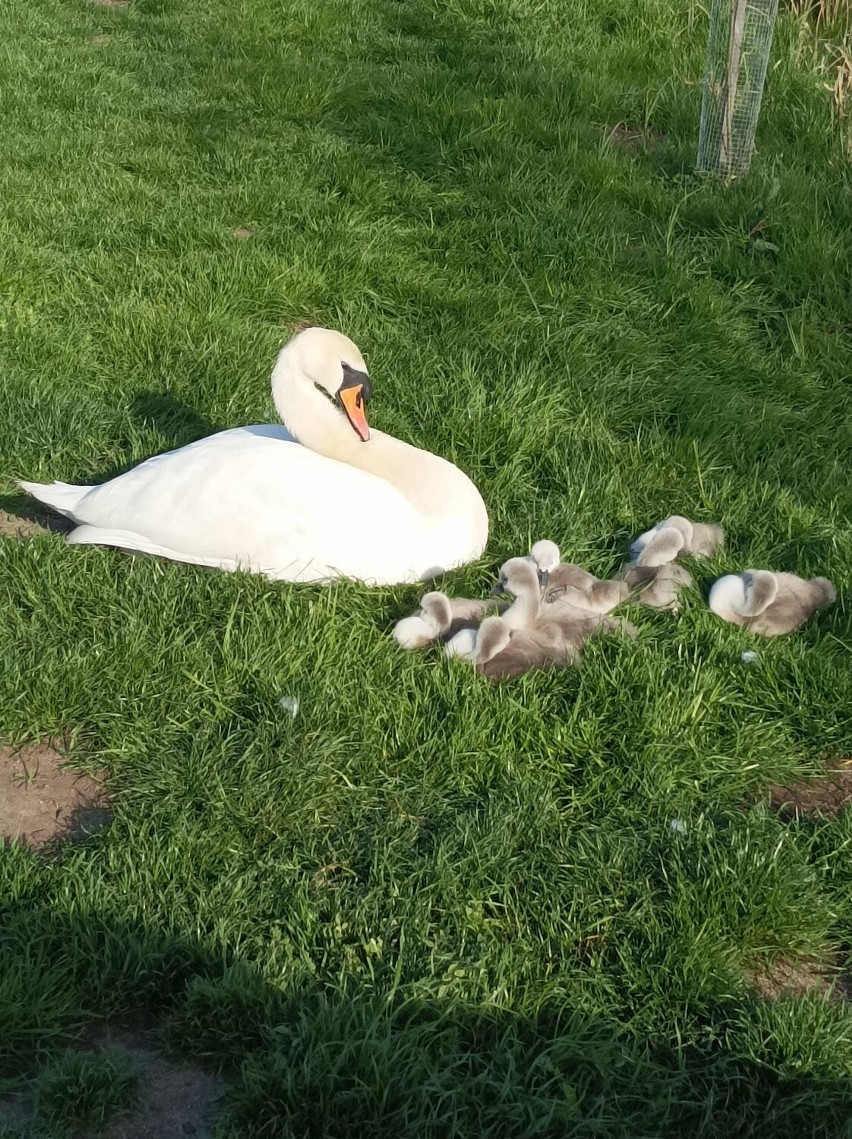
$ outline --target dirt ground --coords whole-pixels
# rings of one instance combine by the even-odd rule
[[[23,499],[20,508],[11,512],[0,508],[0,537],[25,539],[37,534],[50,531],[64,533],[70,532],[74,524],[63,516],[42,512],[33,501]]]
[[[212,1139],[224,1089],[223,1082],[195,1067],[173,1065],[162,1056],[148,1033],[106,1027],[97,1031],[83,1046],[92,1049],[105,1046],[124,1051],[138,1074],[141,1100],[131,1116],[115,1124],[101,1134],[101,1139],[188,1139]],[[27,1091],[5,1100],[0,1099],[0,1127],[19,1128],[24,1135],[32,1119],[32,1097]]]
[[[837,963],[804,958],[778,958],[764,971],[755,971],[750,974],[750,980],[757,995],[767,1000],[788,1000],[811,996],[827,997],[834,1001],[848,1000],[850,995],[849,977],[839,968]]]
[[[827,767],[825,777],[792,782],[788,785],[775,784],[769,787],[770,805],[786,820],[790,821],[811,816],[820,816],[824,818],[833,818],[846,806],[852,803],[852,760],[846,760]]]
[[[66,759],[53,743],[43,742],[16,748],[6,746],[0,747],[0,842],[23,842],[35,849],[42,849],[62,839],[77,840],[108,825],[111,816],[102,777],[98,778],[64,767]]]

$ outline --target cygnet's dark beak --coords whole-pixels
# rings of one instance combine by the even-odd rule
[[[498,579],[490,591],[489,597],[497,597],[505,595],[506,591],[504,582]]]
[[[549,584],[549,571],[538,569],[538,575],[539,583],[542,593],[546,592]]]
[[[365,372],[357,371],[344,362],[342,365],[344,378],[337,395],[351,425],[362,441],[367,442],[370,438],[370,431],[365,412],[365,405],[372,395],[372,385],[369,377]]]

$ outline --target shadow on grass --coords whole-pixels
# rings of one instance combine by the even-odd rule
[[[141,431],[156,433],[162,444],[151,449],[150,457],[181,447],[223,429],[207,417],[165,392],[144,392],[137,395],[132,402],[132,415]],[[35,499],[20,491],[0,495],[0,510],[23,523],[22,536],[32,527],[65,534],[74,528],[74,523],[63,516],[52,512]],[[77,475],[73,480],[76,485],[91,486],[106,482],[137,466],[142,459],[135,457],[97,470]]]
[[[721,1043],[677,1051],[620,1035],[614,1026],[551,1000],[534,1016],[465,1006],[447,999],[404,1000],[392,990],[330,992],[310,977],[285,979],[275,986],[254,967],[196,941],[160,935],[141,926],[121,925],[95,913],[77,917],[25,906],[0,914],[0,1015],[4,1028],[0,1045],[0,1069],[19,1091],[60,1048],[84,1043],[96,1028],[146,1019],[168,1052],[229,1077],[225,1120],[239,1136],[375,1137],[424,1136],[703,1136],[756,1134],[830,1136],[848,1135],[852,1082],[846,1079],[790,1078],[732,1054]]]
[[[0,494],[0,512],[8,516],[8,525],[3,525],[2,530],[8,530],[13,536],[27,538],[41,529],[60,534],[68,534],[74,527],[74,523],[63,516],[51,512],[35,499],[19,490],[8,494]]]
[[[214,423],[206,416],[165,392],[142,392],[134,398],[132,406],[133,414],[141,427],[152,428],[165,438],[168,447],[177,448],[222,430],[222,426]]]

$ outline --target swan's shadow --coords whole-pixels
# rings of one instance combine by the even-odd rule
[[[222,426],[214,423],[205,415],[165,392],[148,391],[136,395],[131,404],[132,413],[141,426],[154,429],[168,440],[171,447],[178,447],[221,430]]]
[[[159,445],[151,447],[151,455],[183,446],[223,429],[201,413],[167,393],[149,391],[138,394],[131,403],[130,412],[136,426],[144,432],[159,435]],[[2,528],[21,537],[28,537],[39,528],[53,532],[65,534],[74,528],[74,522],[50,511],[36,500],[20,491],[0,495],[0,511],[9,516],[8,524]],[[71,480],[81,485],[96,485],[110,480],[138,465],[140,457],[129,457],[93,472],[78,474]]]
[[[36,500],[20,491],[8,494],[0,494],[0,535],[25,539],[30,537],[42,530],[63,534],[70,532],[74,527],[74,523],[65,517],[51,512]]]

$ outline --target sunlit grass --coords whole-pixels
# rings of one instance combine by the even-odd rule
[[[57,534],[0,542],[0,735],[9,742],[71,732],[76,763],[111,770],[115,817],[111,831],[53,861],[15,849],[0,852],[0,1065],[27,1075],[94,1017],[151,1011],[171,1047],[228,1069],[236,1080],[229,1108],[234,1135],[589,1135],[842,1134],[849,1116],[850,1022],[844,1007],[812,999],[769,1006],[750,995],[749,972],[777,955],[832,954],[847,946],[850,917],[849,818],[789,828],[763,806],[761,790],[852,749],[847,583],[852,567],[850,440],[852,181],[817,64],[793,51],[799,25],[782,13],[752,178],[729,189],[693,176],[705,27],[699,7],[654,0],[567,4],[504,0],[294,3],[133,0],[126,10],[48,0],[4,7],[0,173],[0,430],[4,509],[15,509],[14,477],[90,482],[217,428],[272,418],[268,371],[293,322],[306,318],[342,329],[362,347],[374,379],[373,423],[457,461],[483,489],[493,524],[487,555],[445,583],[457,592],[486,589],[500,560],[546,535],[596,573],[617,568],[631,536],[674,510],[726,524],[727,549],[694,571],[700,587],[679,616],[637,611],[638,641],[593,643],[581,669],[493,687],[437,655],[402,655],[387,633],[418,590],[296,587],[65,545]],[[840,601],[793,637],[759,644],[709,614],[701,596],[714,576],[751,565],[827,576],[839,585]]]

